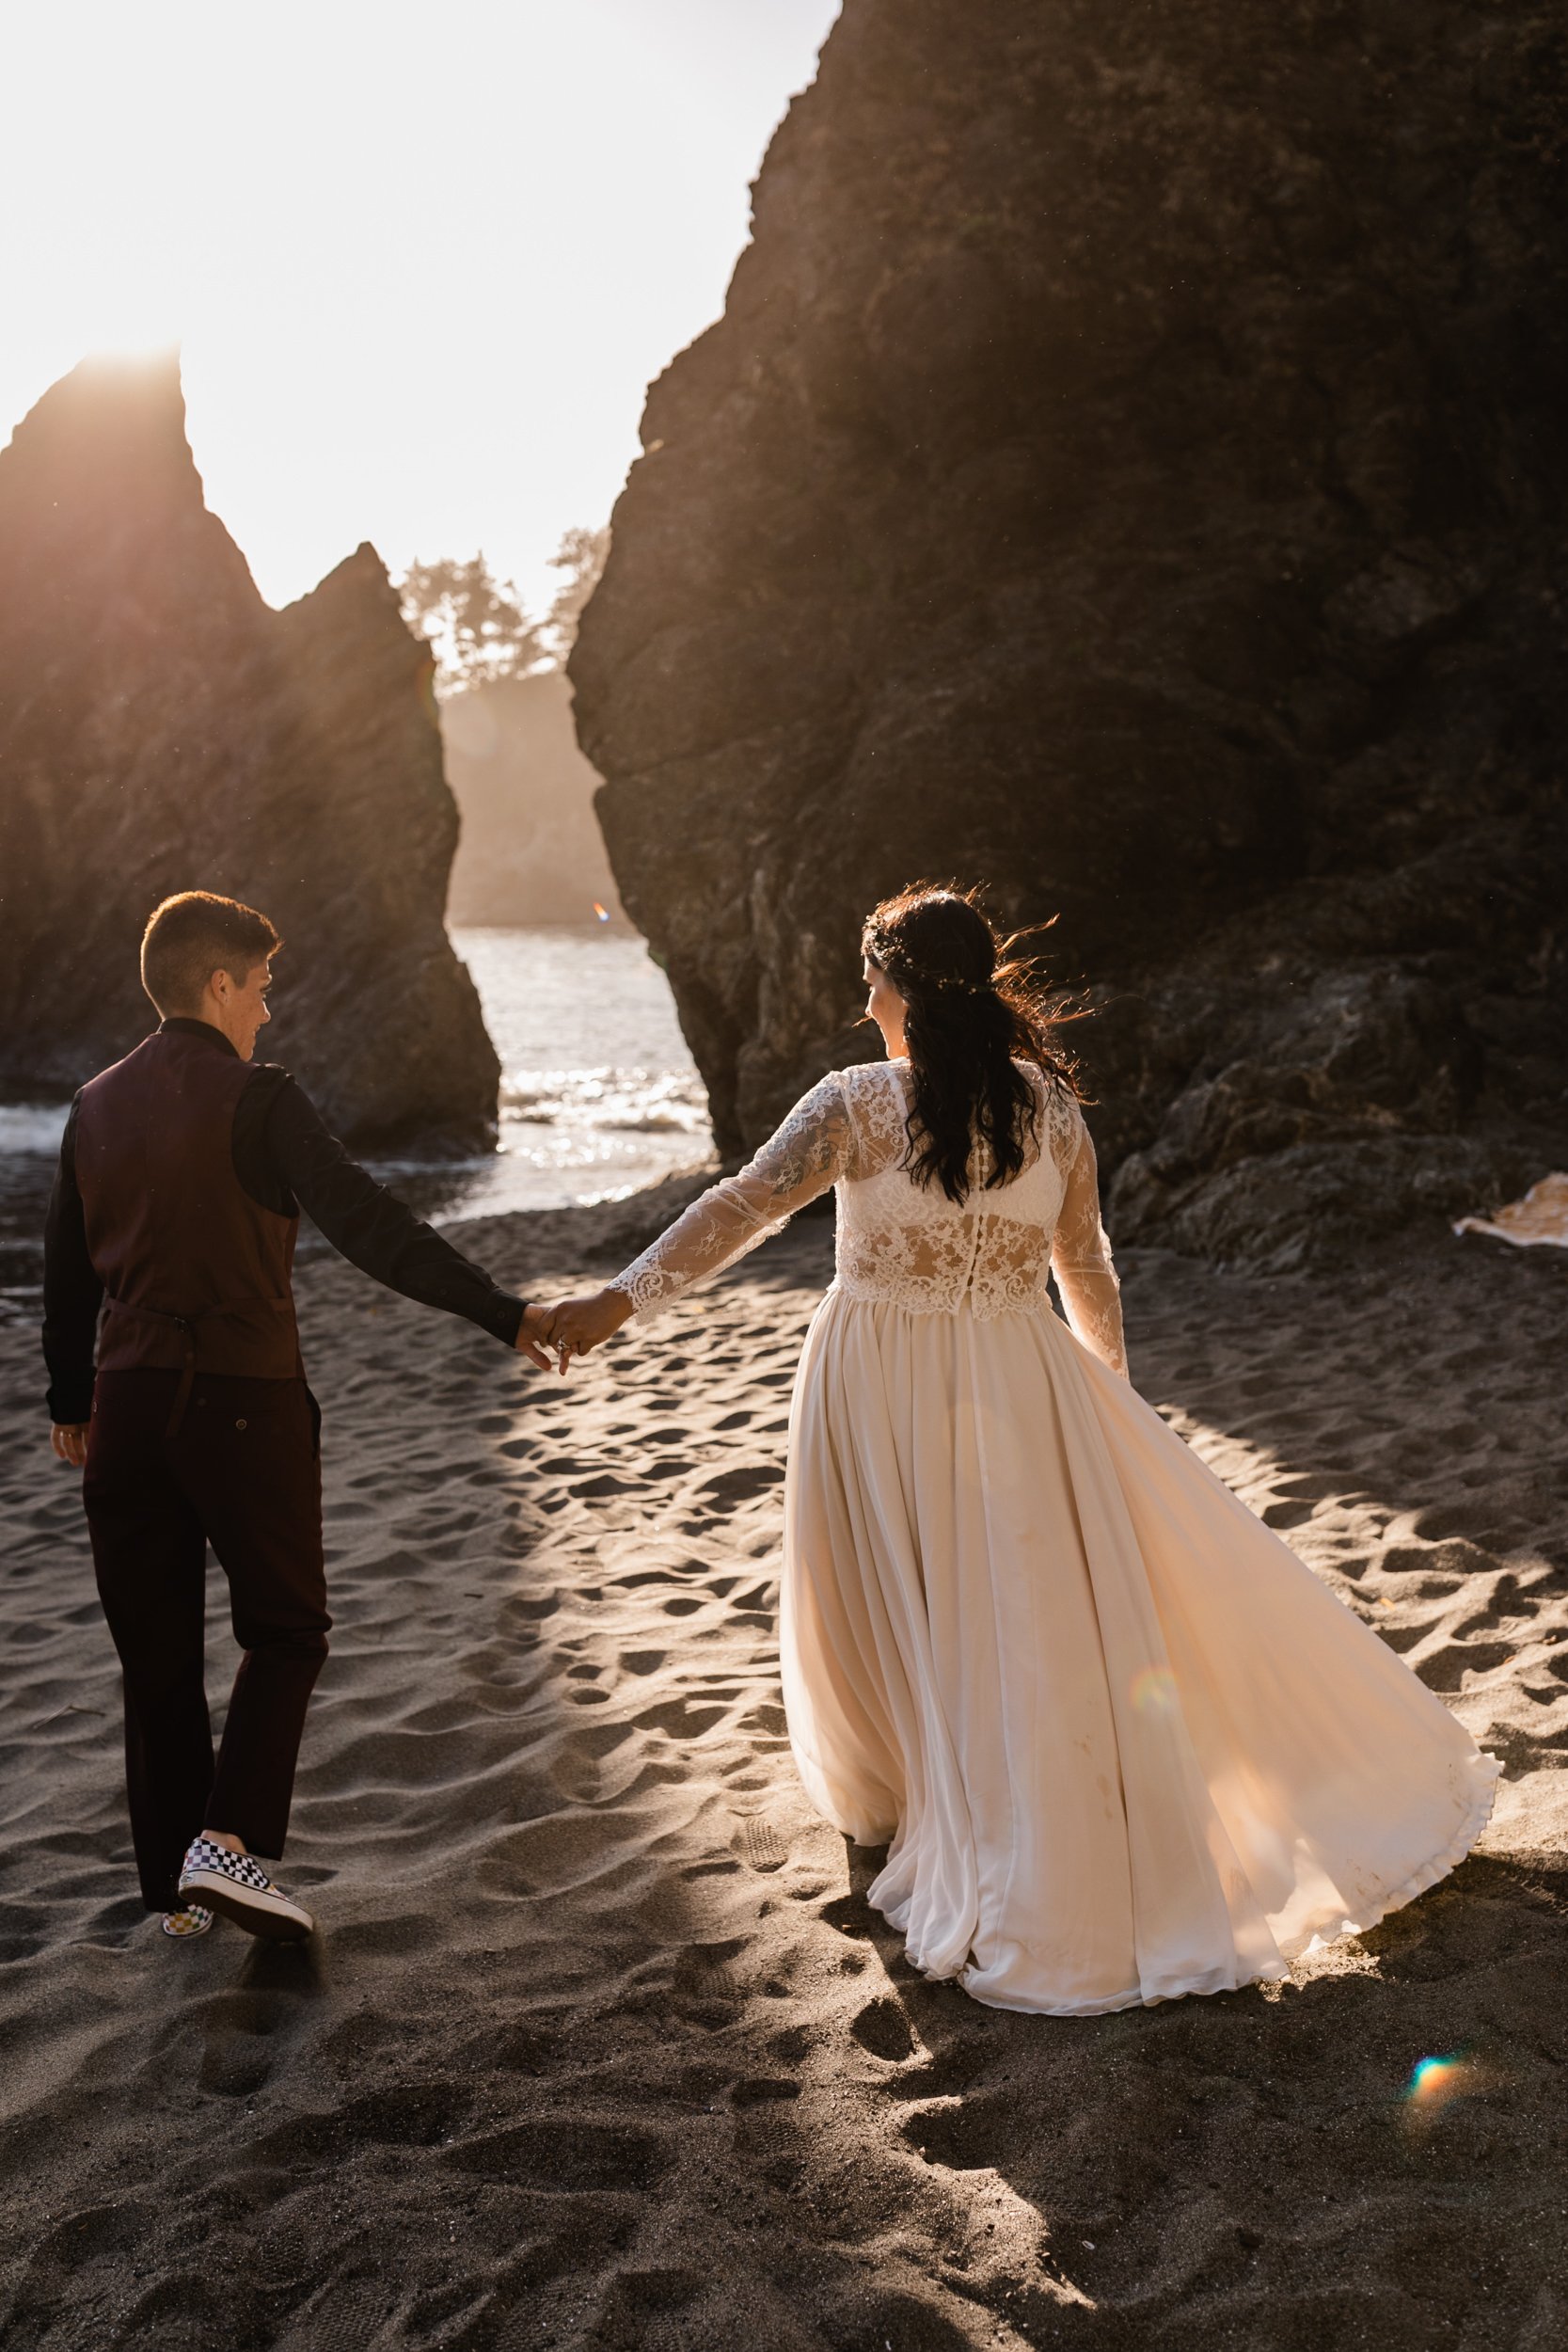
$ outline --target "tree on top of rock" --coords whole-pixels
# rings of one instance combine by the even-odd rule
[[[565,532],[556,554],[549,559],[551,567],[568,576],[554,598],[546,626],[553,657],[563,668],[575,643],[581,615],[605,568],[611,540],[609,525],[594,531],[578,526]]]
[[[436,660],[436,692],[445,695],[527,675],[548,661],[550,650],[541,627],[529,617],[514,582],[496,580],[482,551],[467,561],[449,559],[412,564],[400,588],[404,619],[430,644]]]
[[[574,644],[580,616],[603,571],[610,548],[609,526],[597,530],[577,527],[566,532],[549,564],[566,576],[543,623],[531,619],[515,583],[495,579],[482,551],[466,562],[450,559],[412,564],[399,590],[405,622],[432,646],[436,663],[436,691],[443,698],[483,686],[529,675],[546,667],[563,667]]]

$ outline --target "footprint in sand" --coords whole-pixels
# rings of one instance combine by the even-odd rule
[[[256,2152],[302,2168],[324,2157],[340,2161],[360,2150],[385,2147],[429,2148],[447,2142],[468,2119],[470,2095],[463,2086],[437,2081],[402,2084],[345,2101],[335,2108],[298,2115],[254,2143]]]
[[[721,1707],[699,1705],[682,1695],[659,1703],[639,1713],[633,1720],[636,1728],[660,1730],[674,1739],[695,1740],[723,1717],[724,1709]]]
[[[656,2134],[622,2125],[566,2117],[543,2117],[459,2143],[448,2150],[445,2160],[455,2168],[499,2183],[515,2184],[546,2191],[569,2192],[589,2189],[647,2190],[668,2168],[672,2156],[666,2143]]]
[[[856,2042],[877,2058],[895,2063],[904,2062],[913,2055],[915,2047],[913,2033],[899,2002],[888,1995],[871,2001],[855,2015],[848,2029]]]
[[[731,2106],[741,2108],[771,2103],[791,2101],[799,2097],[801,2087],[798,2081],[784,2077],[752,2077],[737,2081],[732,2088],[730,2094]]]
[[[219,1994],[199,2007],[195,2016],[182,2021],[179,2038],[182,2042],[196,2034],[202,2040],[198,2083],[199,2089],[225,2097],[249,2096],[266,2082],[280,2061],[285,2062],[309,2025],[309,2004],[276,1989],[248,1988]]]
[[[739,1816],[731,1845],[752,1869],[765,1873],[777,1870],[787,1861],[790,1850],[788,1837],[765,1815]]]

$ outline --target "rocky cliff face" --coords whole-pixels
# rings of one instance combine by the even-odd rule
[[[85,364],[45,395],[0,454],[0,1086],[14,1098],[66,1093],[145,1035],[152,1017],[135,976],[139,932],[157,899],[180,888],[209,887],[261,906],[284,933],[274,1014],[261,1051],[293,1069],[341,1131],[369,1142],[416,1136],[479,1140],[495,1117],[499,1072],[472,985],[447,941],[441,915],[458,821],[443,771],[426,653],[406,629],[379,558],[363,546],[311,594],[279,613],[264,605],[223,525],[206,510],[186,438],[178,373],[172,362],[134,370]]]
[[[1424,1211],[1446,1213],[1512,1185],[1568,1145],[1568,976],[1561,803],[1565,351],[1564,44],[1543,0],[1342,8],[1293,0],[847,0],[817,77],[773,140],[724,317],[654,386],[609,561],[571,663],[584,750],[608,780],[598,805],[625,904],[666,961],[726,1147],[752,1142],[821,1067],[868,1050],[855,1030],[857,924],[876,896],[919,874],[986,881],[1006,921],[1060,915],[1054,968],[1107,1000],[1087,1049],[1120,1238],[1172,1241],[1240,1263],[1281,1266]]]

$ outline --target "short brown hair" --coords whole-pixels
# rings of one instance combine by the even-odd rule
[[[250,970],[268,960],[282,944],[279,935],[267,916],[238,901],[205,891],[187,891],[166,898],[150,914],[141,943],[141,975],[143,987],[163,1018],[191,1012],[199,1005],[212,973],[222,968],[242,985]]]

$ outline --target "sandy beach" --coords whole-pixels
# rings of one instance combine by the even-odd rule
[[[832,1263],[829,1221],[811,1216],[715,1287],[615,1343],[566,1383],[527,1372],[470,1327],[402,1305],[339,1263],[311,1263],[299,1282],[307,1359],[323,1407],[334,1645],[308,1727],[285,1877],[321,1919],[309,1947],[259,1947],[230,1929],[171,1946],[140,1913],[120,1793],[117,1667],[95,1597],[74,1477],[49,1457],[33,1328],[3,1328],[4,1917],[0,1984],[7,2202],[0,2332],[8,2352],[128,2346],[511,2352],[539,2346],[928,2352],[1035,2345],[1298,2352],[1458,2344],[1553,2352],[1568,2339],[1568,1263],[1559,1252],[1413,1235],[1405,1253],[1311,1279],[1250,1282],[1153,1251],[1123,1263],[1132,1374],[1142,1391],[1502,1759],[1507,1777],[1481,1851],[1411,1909],[1300,1965],[1288,1984],[1079,2022],[996,2013],[913,1975],[863,1895],[873,1862],[813,1818],[793,1777],[776,1685],[775,1609],[785,1422],[796,1350]],[[469,1227],[467,1245],[502,1279],[549,1295],[624,1258],[648,1227],[648,1201]],[[214,1695],[232,1658],[214,1569],[210,1651]]]

